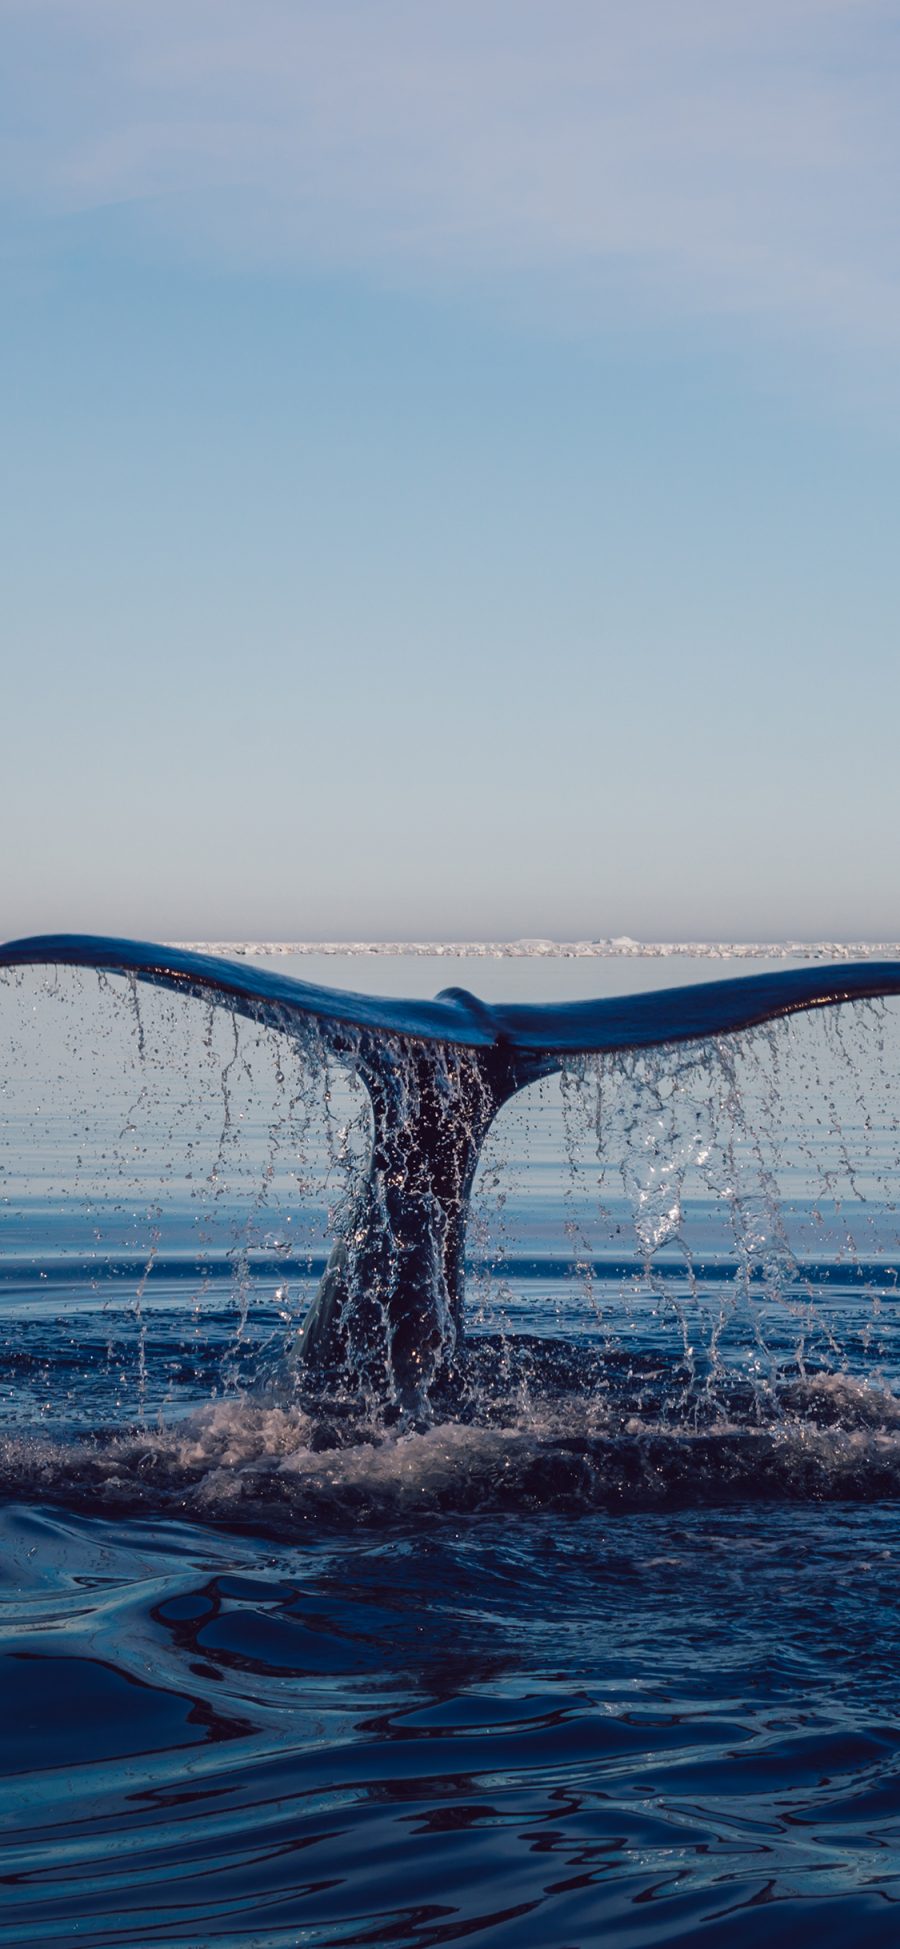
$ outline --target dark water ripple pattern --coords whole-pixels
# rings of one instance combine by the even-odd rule
[[[714,1511],[598,1518],[432,1522],[285,1548],[170,1521],[113,1521],[12,1505],[4,1516],[3,1757],[11,1791],[2,1860],[0,1943],[150,1945],[429,1945],[476,1941],[525,1949],[577,1949],[592,1943],[758,1942],[895,1943],[900,1922],[900,1512],[896,1507]]]

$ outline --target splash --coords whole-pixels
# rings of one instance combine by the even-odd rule
[[[11,1419],[2,1468],[6,1487],[189,1508],[212,1519],[297,1523],[303,1510],[370,1516],[379,1510],[628,1506],[740,1496],[897,1493],[894,1309],[899,1253],[891,1006],[828,1006],[900,990],[897,968],[802,970],[586,1007],[492,1010],[456,990],[431,1003],[387,1003],[315,989],[274,976],[109,944],[42,955],[97,966],[94,1003],[62,973],[37,992],[33,973],[13,976],[24,1012],[18,1047],[7,1064],[6,1285],[26,1301],[22,1331],[11,1323],[1,1361]],[[47,1146],[71,1096],[74,1069],[86,1102],[66,1190],[40,1169],[24,1197],[18,1180],[25,1123]],[[15,1119],[15,1088],[36,1022],[48,1062],[41,1115]],[[98,1056],[111,1007],[131,1037],[132,1071],[120,1103]],[[12,1426],[16,1407],[40,1432]]]

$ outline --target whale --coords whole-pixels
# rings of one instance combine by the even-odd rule
[[[313,1023],[328,1051],[351,1062],[368,1091],[372,1113],[372,1146],[355,1203],[297,1336],[294,1354],[299,1368],[336,1390],[349,1385],[414,1408],[426,1400],[431,1387],[464,1346],[464,1247],[470,1196],[484,1139],[499,1110],[517,1092],[583,1054],[630,1051],[728,1036],[801,1012],[900,995],[900,961],[862,961],[769,971],[622,997],[549,1004],[488,1004],[459,986],[444,989],[432,1000],[377,997],[311,983],[191,950],[105,936],[57,934],[16,939],[0,946],[0,968],[65,965],[119,975],[210,1002],[288,1033]]]

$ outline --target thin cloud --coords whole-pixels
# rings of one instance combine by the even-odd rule
[[[550,273],[580,304],[609,279],[693,310],[754,316],[778,328],[891,348],[900,333],[900,253],[894,209],[900,150],[897,12],[871,0],[593,0],[230,0],[9,0],[0,8],[7,44],[6,176],[14,201],[55,213],[132,203],[137,219],[232,262],[365,267],[410,281],[490,281]]]

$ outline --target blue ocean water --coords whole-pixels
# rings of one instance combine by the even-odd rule
[[[312,1047],[195,1001],[67,970],[10,976],[1,986],[0,1687],[4,1791],[0,1944],[331,1945],[594,1945],[896,1942],[900,1893],[900,1727],[896,1651],[900,1578],[900,1131],[894,1106],[900,1007],[856,1005],[681,1052],[579,1061],[510,1102],[486,1145],[469,1229],[467,1314],[474,1369],[465,1395],[413,1420],[317,1404],[297,1377],[294,1340],[367,1148],[364,1093]],[[665,963],[496,961],[451,972],[489,1000],[598,994],[672,979]],[[280,969],[349,986],[431,995],[449,975],[423,960]]]

